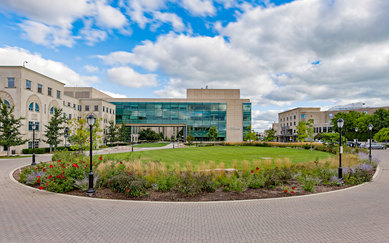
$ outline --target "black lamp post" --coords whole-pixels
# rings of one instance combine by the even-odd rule
[[[35,158],[35,133],[36,125],[34,121],[32,124],[33,137],[32,146],[33,150],[32,159],[32,164],[30,165],[36,165]]]
[[[359,147],[358,146],[358,141],[357,137],[358,129],[356,126],[355,130],[356,134],[356,141],[355,148]]]
[[[369,124],[368,127],[370,134],[369,149],[369,159],[370,163],[372,161],[371,148],[372,134],[373,125],[371,124]]]
[[[340,179],[342,179],[342,155],[343,151],[342,142],[342,128],[344,124],[344,120],[341,118],[337,120],[337,124],[339,129],[340,138],[339,136],[339,160],[338,177]]]
[[[65,145],[64,143],[66,149],[67,146],[66,140],[69,136],[69,128],[67,127],[65,127],[64,132]]]
[[[96,121],[96,119],[93,115],[89,115],[87,118],[87,122],[90,127],[90,164],[89,181],[89,188],[87,192],[88,195],[91,196],[95,193],[95,191],[93,187],[93,178],[92,163],[92,148],[93,140],[92,135],[93,127]]]

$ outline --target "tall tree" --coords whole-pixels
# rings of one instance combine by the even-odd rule
[[[60,109],[54,108],[54,113],[49,122],[47,125],[45,125],[46,130],[44,135],[47,139],[43,141],[50,145],[50,153],[53,146],[56,148],[60,142],[60,138],[64,133],[60,131],[64,129],[65,128],[61,125],[65,122],[65,118],[62,115],[62,109]]]
[[[264,141],[268,141],[268,142],[276,140],[275,131],[274,129],[267,129],[269,130],[265,130],[265,132]]]
[[[68,121],[69,131],[70,136],[68,141],[72,144],[71,148],[75,150],[79,150],[81,152],[89,148],[90,144],[90,128],[88,124],[87,123],[86,119],[80,119],[78,120],[74,118],[72,120]],[[102,130],[100,129],[99,124],[99,120],[96,119],[95,125],[94,125],[92,129],[93,143],[93,147],[96,148],[101,142],[101,136],[100,134]]]
[[[112,120],[110,121],[109,122],[109,126],[107,128],[107,132],[106,136],[107,142],[112,144],[113,143],[119,140],[119,128]]]
[[[257,137],[255,131],[251,129],[251,126],[248,126],[248,128],[244,135],[244,141],[257,141]]]
[[[296,127],[298,136],[298,140],[304,142],[306,138],[311,138],[312,141],[313,137],[313,132],[314,134],[313,127],[314,120],[310,119],[307,121],[300,121]]]
[[[219,135],[219,134],[216,127],[214,126],[212,126],[209,130],[207,134],[206,133],[206,137],[207,137],[212,141],[216,141],[218,139]]]
[[[156,141],[158,141],[162,139],[159,134],[152,130],[153,129],[148,128],[147,129],[141,130],[139,133],[139,140]]]
[[[7,158],[9,155],[11,146],[16,146],[24,144],[27,140],[23,139],[20,132],[21,122],[24,118],[21,117],[16,119],[13,113],[14,111],[14,106],[7,107],[9,106],[0,98],[0,145],[7,147]]]
[[[383,128],[378,132],[374,135],[374,140],[378,141],[379,142],[384,142],[389,141],[389,127],[387,128]]]
[[[131,128],[129,127],[127,127],[123,124],[122,124],[119,129],[118,132],[119,141],[124,142],[122,143],[127,143],[131,141]]]

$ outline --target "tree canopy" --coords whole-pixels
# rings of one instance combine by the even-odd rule
[[[62,115],[62,109],[54,108],[54,112],[52,117],[47,125],[45,125],[46,130],[44,135],[47,139],[43,141],[52,146],[57,147],[60,142],[61,142],[60,137],[65,133],[60,131],[64,129],[65,128],[61,125],[65,122],[65,118]]]
[[[208,130],[208,134],[207,132],[206,137],[210,139],[212,141],[216,141],[218,139],[219,135],[219,134],[216,127],[214,126],[213,126]]]
[[[275,130],[273,129],[267,129],[269,130],[265,130],[265,134],[264,141],[274,141],[276,138],[275,134]]]

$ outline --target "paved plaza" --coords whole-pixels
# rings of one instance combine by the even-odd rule
[[[380,159],[380,172],[374,181],[354,188],[335,192],[290,198],[277,199],[221,202],[191,203],[124,201],[96,199],[75,197],[36,190],[17,183],[10,179],[10,172],[20,166],[30,163],[31,158],[0,160],[0,242],[389,242],[389,151],[374,151],[373,156]],[[37,156],[38,162],[49,159],[47,155]]]

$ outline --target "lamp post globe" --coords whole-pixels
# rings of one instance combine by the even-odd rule
[[[89,188],[87,192],[88,195],[91,196],[95,193],[95,191],[93,187],[93,178],[92,161],[92,153],[93,143],[93,139],[92,135],[93,127],[96,121],[96,119],[92,114],[87,117],[87,122],[90,127],[90,164],[89,181]]]
[[[371,149],[372,133],[373,125],[371,124],[369,124],[368,127],[370,135],[369,144],[369,160],[371,163],[372,159]]]
[[[36,165],[35,158],[35,133],[36,125],[34,121],[32,124],[33,137],[32,146],[33,152],[32,157],[32,161],[31,165]]]
[[[338,179],[342,180],[342,155],[343,151],[342,142],[342,128],[344,124],[344,120],[341,118],[340,117],[337,121],[337,123],[339,130],[339,162],[338,175]]]

